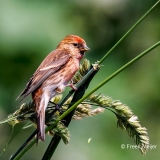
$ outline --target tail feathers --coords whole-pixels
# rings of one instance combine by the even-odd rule
[[[45,140],[45,110],[42,109],[39,113],[37,119],[38,120],[37,127],[38,131],[37,132],[37,142],[39,138],[40,139],[43,141]]]

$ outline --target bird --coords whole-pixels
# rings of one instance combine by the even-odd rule
[[[76,72],[79,68],[80,62],[83,57],[84,57],[84,53],[90,49],[82,38],[76,35],[68,35],[58,44],[57,48],[47,55],[33,75],[30,79],[25,88],[22,92],[17,98],[16,100],[20,98],[21,96],[21,101],[25,98],[30,94],[31,94],[33,102],[35,105],[35,111],[37,115],[37,139],[39,139],[43,141],[45,140],[45,111],[49,102],[52,98],[58,94],[62,93],[67,86],[69,86],[75,90],[77,90],[76,89],[72,82],[72,78]]]

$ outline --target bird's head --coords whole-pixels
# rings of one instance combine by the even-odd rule
[[[90,50],[89,46],[88,48],[86,44],[86,43],[83,39],[78,36],[74,35],[69,35],[65,37],[59,44],[57,48],[60,49],[64,49],[68,51],[70,52],[68,53],[72,54],[70,55],[76,57],[79,53],[82,57],[86,51]]]

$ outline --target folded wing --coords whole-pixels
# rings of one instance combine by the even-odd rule
[[[59,52],[59,50],[54,50],[56,51],[51,52],[44,60],[33,75],[30,80],[27,84],[25,88],[22,93],[18,96],[16,100],[21,97],[23,98],[19,101],[21,101],[31,93],[37,89],[48,77],[56,72],[66,65],[70,58],[70,56],[68,52],[67,51],[63,51]]]

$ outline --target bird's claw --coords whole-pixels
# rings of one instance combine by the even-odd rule
[[[77,87],[73,84],[73,80],[71,80],[71,84],[70,82],[67,86],[71,87],[72,89],[76,91],[77,89]]]

